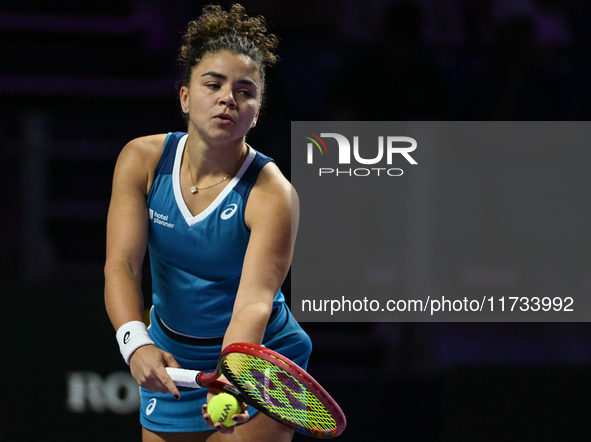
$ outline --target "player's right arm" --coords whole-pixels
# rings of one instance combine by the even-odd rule
[[[154,172],[161,155],[166,135],[162,134],[139,138],[128,143],[121,152],[116,164],[113,180],[112,192],[107,221],[107,241],[105,271],[105,303],[108,315],[116,331],[127,322],[136,321],[143,322],[143,295],[141,289],[141,273],[147,245],[148,227],[149,218],[146,199],[154,179]],[[137,383],[148,390],[166,392],[170,391],[178,397],[178,390],[166,372],[165,366],[180,367],[172,356],[152,345],[144,345],[133,352],[129,361],[131,372]]]

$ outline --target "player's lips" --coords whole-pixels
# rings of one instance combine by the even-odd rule
[[[232,117],[228,114],[224,113],[221,113],[214,116],[214,119],[222,120],[226,121],[233,122],[233,121]]]

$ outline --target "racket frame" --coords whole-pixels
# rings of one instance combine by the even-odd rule
[[[268,416],[297,431],[318,438],[331,438],[340,435],[346,427],[346,419],[344,413],[336,402],[316,380],[302,368],[294,362],[280,354],[263,346],[248,343],[238,342],[229,345],[221,352],[218,367],[227,379],[232,383],[232,387],[239,391],[239,398]],[[232,353],[241,353],[250,355],[267,361],[283,370],[307,388],[323,405],[336,423],[336,427],[333,431],[327,432],[319,430],[315,431],[296,424],[274,413],[263,406],[255,399],[250,396],[246,388],[242,388],[231,371],[227,369],[224,363],[225,358]]]

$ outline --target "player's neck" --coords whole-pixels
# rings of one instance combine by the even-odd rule
[[[248,148],[243,139],[233,141],[228,143],[210,144],[198,139],[189,137],[185,146],[184,160],[198,176],[203,177],[209,176],[233,174],[243,161],[248,151]]]

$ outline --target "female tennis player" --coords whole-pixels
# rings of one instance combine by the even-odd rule
[[[178,367],[208,371],[214,370],[222,348],[234,342],[259,343],[279,352],[305,369],[312,346],[309,338],[292,318],[280,288],[289,269],[299,212],[296,193],[273,161],[246,143],[245,134],[255,126],[260,112],[265,83],[265,68],[275,63],[276,37],[266,31],[264,18],[246,16],[243,6],[235,5],[228,12],[217,6],[206,7],[199,19],[189,24],[180,57],[184,70],[184,81],[180,91],[180,104],[187,121],[187,132],[152,135],[133,140],[124,147],[116,164],[107,227],[107,253],[105,269],[105,302],[122,354],[141,389],[140,419],[143,429],[143,441],[290,441],[294,431],[243,404],[242,413],[233,416],[238,425],[228,428],[212,422],[206,411],[206,402],[214,393],[201,390],[183,390],[176,387],[164,367]],[[150,254],[153,298],[149,329],[144,325],[141,286],[141,268],[147,246]]]

